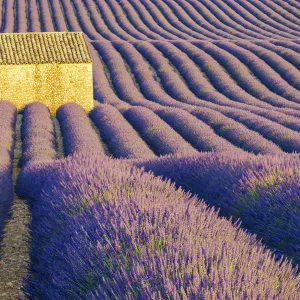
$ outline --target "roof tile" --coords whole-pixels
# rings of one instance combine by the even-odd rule
[[[91,63],[91,58],[82,32],[29,32],[25,33],[0,33],[0,65],[21,64],[34,64],[57,63],[65,64],[76,63]]]

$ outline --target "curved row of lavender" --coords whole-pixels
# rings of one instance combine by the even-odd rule
[[[174,59],[174,45],[168,57],[177,61],[181,67],[176,69],[169,62],[152,44],[145,42],[134,43],[135,48],[127,42],[113,44],[123,57],[123,61],[110,43],[93,43],[101,56],[105,48],[110,48],[103,57],[104,61],[111,60],[118,61],[119,75],[117,79],[112,78],[112,83],[121,90],[126,90],[126,85],[132,85],[128,93],[117,94],[124,100],[135,105],[137,101],[131,97],[138,92],[140,97],[146,97],[148,101],[154,101],[164,105],[181,107],[191,112],[192,106],[199,106],[217,109],[221,106],[230,106],[246,110],[250,110],[254,113],[268,118],[268,111],[271,111],[272,119],[283,125],[294,126],[286,123],[283,118],[286,114],[299,117],[299,104],[294,103],[271,91],[255,77],[249,71],[244,65],[231,54],[211,43],[202,43],[206,48],[202,51],[188,42],[176,42],[176,47],[183,47],[177,53]],[[192,60],[183,57],[183,52],[190,46],[193,51],[191,55]],[[150,108],[145,98],[139,100],[139,104]],[[153,44],[172,47],[170,43],[163,42]],[[138,84],[141,94],[132,84],[135,80]],[[197,98],[192,92],[193,88],[202,98]],[[127,81],[125,85],[119,80],[120,76]],[[161,87],[151,79],[154,75]],[[109,69],[113,74],[117,71],[116,66],[113,70]],[[207,55],[205,51],[215,51]],[[209,56],[216,54],[215,60]],[[219,56],[223,59],[217,62]],[[132,69],[128,73],[128,66]],[[203,61],[205,53],[207,58]],[[235,81],[229,77],[234,76]],[[184,85],[189,85],[190,90]],[[228,95],[227,90],[232,90]],[[126,63],[127,67],[121,67]],[[200,73],[199,67],[203,68]],[[205,79],[206,75],[210,80]],[[144,64],[143,69],[140,67]]]
[[[178,64],[183,64],[180,68],[184,72],[180,73],[186,78],[187,83],[193,91],[197,92],[203,83],[199,82],[200,76],[207,77],[206,89],[211,90],[215,90],[231,99],[235,101],[235,106],[230,102],[230,106],[251,111],[260,115],[270,109],[283,112],[290,113],[288,109],[280,108],[284,106],[299,110],[299,105],[288,100],[283,97],[278,95],[271,91],[254,76],[247,69],[237,58],[212,43],[191,43],[184,41],[177,41],[172,43],[160,42],[156,42],[155,45],[159,45],[161,49],[164,49],[164,54]],[[295,68],[294,64],[289,64],[279,56],[275,58],[282,64],[288,64],[285,68],[294,69],[293,71],[294,83],[299,76],[299,72]],[[289,53],[289,56],[297,56],[297,52]],[[283,125],[281,119],[277,117],[276,121]],[[261,42],[262,46],[268,42]],[[226,69],[227,63],[231,67]],[[176,58],[173,57],[176,52]],[[198,75],[199,79],[194,76]],[[178,47],[181,51],[174,47]],[[168,52],[171,56],[167,56]],[[264,114],[265,118],[268,115]]]
[[[279,146],[286,152],[300,152],[300,135],[299,131],[295,131],[285,127],[275,122],[256,115],[249,112],[237,109],[234,110],[230,108],[223,108],[219,110],[226,116],[229,117],[238,122],[257,132],[267,139],[271,141]]]
[[[97,1],[97,3],[91,3],[91,1],[80,1],[78,0],[72,4],[65,1],[61,8],[57,8],[57,1],[53,1],[47,4],[41,3],[41,10],[43,15],[48,15],[48,22],[50,23],[49,14],[45,13],[49,9],[56,12],[53,16],[52,14],[54,26],[64,28],[68,25],[71,29],[78,30],[83,29],[88,35],[92,39],[104,40],[105,38],[108,40],[120,40],[125,39],[129,40],[140,39],[147,40],[147,35],[150,39],[161,39],[165,36],[166,32],[162,33],[160,27],[160,33],[153,34],[153,28],[147,30],[144,23],[148,18],[139,21],[135,20],[138,15],[134,10],[141,10],[141,4],[131,3],[123,7],[123,4],[110,1],[106,4]],[[246,28],[244,27],[246,23],[248,27],[250,23],[238,17],[232,8],[226,7],[229,5],[220,0],[218,4],[211,4],[209,1],[204,4],[202,3],[193,8],[191,6],[196,5],[196,3],[191,4],[184,1],[180,1],[181,8],[175,5],[171,0],[164,4],[170,5],[176,12],[176,15],[180,16],[180,22],[188,22],[189,26],[200,17],[203,22],[207,22],[205,26],[203,23],[201,29],[208,25],[207,20],[202,16],[203,12],[207,15],[213,16],[213,14],[208,11],[217,9],[216,14],[217,12],[219,20],[215,19],[214,22],[220,22],[220,20],[225,20],[225,15],[222,10],[225,9],[226,13],[234,14],[235,22],[231,20],[230,22],[232,26],[238,22],[242,22],[244,25],[237,27],[239,33]],[[265,34],[268,32],[260,28],[262,20],[260,20],[257,25],[251,25],[246,33],[252,35],[252,38],[259,38],[272,37],[276,38],[276,31],[271,30],[272,34]],[[110,18],[114,18],[114,13],[118,13],[119,16],[123,15],[124,18],[118,20],[117,24]],[[103,15],[103,19],[101,25],[95,23],[100,23],[99,16],[106,11],[108,15]],[[231,28],[230,32],[234,28],[227,25],[223,28],[220,23],[219,25],[222,29]],[[212,34],[212,28],[207,28],[206,34]],[[44,21],[41,21],[44,28],[51,27],[51,25],[46,26]],[[74,8],[80,12],[76,15],[72,10]],[[244,35],[240,35],[239,40],[247,38]],[[210,6],[209,10],[201,6],[206,5]],[[219,37],[220,32],[217,30],[215,37]],[[137,32],[142,33],[138,30],[142,30],[143,34],[137,36]],[[122,32],[122,38],[118,37],[119,31]],[[97,11],[91,12],[91,7],[94,7]],[[132,22],[138,27],[136,28],[129,24]],[[187,17],[185,18],[178,12],[180,11]],[[252,18],[250,22],[256,22],[258,21]],[[143,9],[143,15],[145,15],[147,10]],[[257,34],[252,30],[255,26]],[[99,5],[101,7],[101,11],[97,10]],[[173,38],[167,34],[169,40]],[[286,99],[284,97],[280,97],[282,101]],[[107,27],[105,26],[105,22],[110,25]],[[156,30],[158,30],[159,26],[155,25]],[[127,26],[124,32],[123,26]],[[293,43],[286,39],[287,43]],[[273,40],[274,44],[279,41]],[[284,13],[290,15],[289,11]],[[262,30],[264,34],[258,32]],[[151,32],[152,37],[148,36]],[[296,24],[291,23],[293,27]],[[274,98],[274,95],[268,99]],[[242,7],[238,8],[243,11]],[[128,34],[128,32],[132,33],[133,35]],[[201,10],[197,13],[197,9]],[[60,20],[63,16],[64,20]],[[192,20],[187,20],[188,17]],[[193,26],[197,25],[195,22]],[[172,6],[176,6],[176,9]],[[166,9],[161,7],[160,9]],[[200,28],[196,29],[200,31]],[[113,30],[113,33],[109,30]],[[184,36],[180,37],[184,39]],[[178,41],[179,37],[176,38]],[[147,6],[151,4],[147,4]],[[275,95],[275,97],[279,95]]]
[[[231,152],[204,153],[193,156],[169,156],[136,162],[137,166],[144,167],[146,171],[151,171],[156,175],[163,176],[163,178],[170,179],[185,190],[197,195],[210,205],[220,208],[220,214],[229,218],[233,217],[234,220],[240,219],[244,228],[262,238],[264,243],[275,249],[280,253],[292,258],[295,264],[300,264],[300,242],[299,225],[300,221],[299,172],[299,155],[261,156],[240,153],[236,155]]]
[[[101,142],[99,137],[93,128],[90,120],[83,108],[79,105],[75,103],[66,103],[59,107],[56,113],[56,116],[59,121],[62,133],[64,146],[64,151],[66,156],[73,154],[76,152],[87,152],[100,153],[104,154],[105,152],[104,148]]]
[[[299,131],[299,119],[295,117],[286,115],[280,112],[260,109],[257,107],[249,107],[246,109],[251,111],[251,113],[240,110],[241,114],[248,114],[253,124],[256,124],[253,129],[259,131],[267,138],[280,145],[287,152],[297,151],[298,146],[296,145],[299,139],[297,137],[298,133],[290,131],[286,127]],[[151,74],[144,71],[141,60],[135,55],[133,46],[126,43],[115,43],[119,52],[124,53],[124,58],[138,77],[136,77],[140,87],[144,94],[146,96],[150,99],[154,99],[158,101],[162,104],[173,106],[175,105],[166,93],[159,91],[159,87],[152,82],[150,82]],[[213,109],[221,112],[227,112],[238,113],[237,109],[224,108],[220,106],[214,106]],[[199,74],[194,73],[192,78],[187,82],[191,83],[197,79]],[[174,91],[174,81],[172,84],[173,76],[168,80],[171,81],[170,90]],[[259,126],[261,124],[260,128],[266,127],[267,130],[260,131]],[[250,122],[246,122],[246,125],[251,128]],[[182,90],[181,86],[178,90],[178,95]],[[188,74],[192,72],[188,69],[187,69],[186,73]],[[199,86],[196,81],[195,85],[199,90]],[[125,73],[120,70],[120,76]],[[151,58],[155,59],[158,56],[154,56]],[[166,70],[163,70],[163,74],[165,74]],[[227,87],[231,83],[227,82]],[[123,89],[122,85],[119,89]]]
[[[191,114],[179,108],[175,108],[169,107],[154,112],[167,123],[183,137],[195,148],[199,151],[231,151],[238,152],[239,148],[235,146],[226,140],[217,135],[212,128]]]
[[[124,119],[121,113],[113,106],[98,104],[90,114],[91,119],[99,129],[100,137],[94,130],[88,117],[82,108],[78,105],[69,103],[64,105],[58,110],[57,115],[61,125],[66,155],[90,150],[103,152],[104,150],[100,140],[106,143],[110,152],[114,157],[139,158],[154,157],[154,152],[159,155],[174,153],[196,153],[195,149],[202,151],[229,151],[227,150],[238,151],[242,148],[249,152],[271,154],[282,153],[279,147],[265,139],[259,134],[248,129],[239,123],[215,111],[206,108],[196,109],[191,114],[178,108],[168,108],[155,110],[155,114],[146,108],[140,107],[135,107],[125,110],[124,114],[128,120]],[[29,125],[35,127],[41,127],[43,123],[49,123],[49,133],[44,134],[38,131],[34,132],[35,136],[39,135],[45,140],[45,144],[37,142],[32,146],[32,132],[27,139],[23,136],[27,133],[23,128],[26,124],[27,113],[25,109],[22,131],[23,145],[23,155],[20,161],[21,166],[33,155],[37,155],[35,147],[42,148],[55,149],[52,144],[55,139],[53,126],[48,109],[38,102],[34,104],[44,109],[44,117],[41,112],[31,110],[30,122],[40,122],[39,126]],[[270,133],[286,141],[292,151],[296,149],[297,141],[296,137],[298,133],[286,129]],[[146,115],[149,115],[148,123],[143,125],[144,129],[138,129],[138,123],[136,119],[136,113],[142,111],[145,116],[141,117],[145,123]],[[239,115],[239,110],[223,109],[223,111],[234,117]],[[255,124],[255,118],[252,122],[256,127],[263,126],[264,130],[269,129],[263,122]],[[246,121],[251,122],[246,113],[241,115]],[[128,122],[129,120],[137,130],[136,132]],[[153,147],[152,151],[146,143]],[[169,128],[168,123],[175,131]],[[192,145],[187,145],[188,141]]]
[[[127,80],[125,75],[127,71],[124,66],[123,70],[120,69],[121,65],[118,61],[118,57],[114,55],[112,56],[114,50],[110,45],[98,44],[97,49],[101,49],[101,53],[105,53],[105,56],[101,56],[108,62],[112,62],[114,65],[113,69],[110,69],[111,73],[116,80],[117,91],[121,91],[122,94],[128,102],[134,105],[140,105],[145,106],[155,110],[157,109],[149,106],[145,99],[142,100],[143,95],[142,96],[133,84],[129,89],[128,86],[128,82],[130,79]],[[285,115],[285,114],[273,111],[270,112],[271,117],[268,117],[268,110],[258,112],[261,117],[255,115],[255,114],[251,115],[254,120],[257,119],[264,121],[269,126],[271,131],[276,132],[280,129],[281,135],[286,137],[285,131],[287,131],[289,135],[293,135],[293,133],[284,127],[280,127],[279,125],[268,120],[268,118],[280,123],[288,127],[298,129],[299,123],[297,118]],[[281,144],[286,151],[297,151],[297,147],[290,146],[284,137],[281,141],[281,139],[271,135],[270,134],[270,130],[266,137],[272,139],[277,143]],[[169,79],[171,83],[170,88],[174,93],[176,87],[178,91],[178,94],[182,93],[182,87],[173,81],[174,77],[173,76]],[[163,101],[161,104],[168,105],[169,99],[160,92],[154,100]],[[237,122],[237,126],[243,127],[244,132],[245,130],[249,136],[258,136],[257,134],[249,130]],[[249,142],[241,135],[237,135],[237,138],[244,140],[238,144],[243,144]],[[260,144],[271,143],[261,138],[259,138],[263,141],[256,143],[259,148]],[[212,107],[212,108],[221,112],[224,111],[221,107]],[[194,106],[189,106],[188,110],[192,111],[197,108]],[[153,84],[146,90],[147,94],[149,90],[153,91]],[[295,137],[290,137],[297,141],[297,133],[295,132]],[[171,100],[169,103],[170,106],[176,106]],[[144,92],[144,86],[142,82],[141,88]],[[222,119],[227,118],[219,113]],[[177,106],[182,108],[186,109],[186,106]],[[206,102],[208,106],[213,103]],[[118,73],[116,79],[115,77],[116,71]],[[149,95],[151,100],[153,94]],[[260,150],[253,149],[255,151],[260,152]],[[129,58],[128,54],[125,59]],[[257,109],[253,108],[256,113]],[[137,71],[136,67],[133,71]],[[163,75],[167,72],[163,71]],[[156,91],[158,87],[154,87]],[[136,101],[139,97],[141,100],[140,100]],[[137,79],[142,77],[140,75]],[[132,93],[134,89],[136,92]],[[147,78],[150,78],[149,74]],[[132,97],[135,95],[136,93],[136,97]],[[205,110],[202,107],[201,110]],[[230,122],[234,122],[232,119]],[[106,48],[109,47],[109,50]],[[124,47],[122,47],[123,51]],[[135,60],[136,56],[134,56]]]
[[[270,39],[267,43],[274,45],[282,41],[286,41],[286,49],[295,49],[297,43],[295,39],[299,37],[297,19],[297,8],[284,5],[274,4],[270,9],[269,4],[258,1],[263,8],[263,12],[254,10],[246,1],[205,1],[201,2],[180,0],[174,1],[143,1],[143,3],[137,3],[133,0],[125,4],[114,0],[110,0],[104,3],[100,1],[77,0],[72,2],[66,0],[60,3],[56,0],[52,0],[46,3],[31,1],[24,13],[25,6],[21,3],[14,5],[7,3],[2,7],[3,27],[5,31],[14,30],[54,30],[83,30],[90,39],[102,41],[122,40],[135,41],[171,40],[180,42],[180,39],[187,39],[194,43],[210,44],[215,40],[236,40],[237,44],[226,42],[216,42],[220,51],[224,45],[228,48],[227,54],[233,53],[232,47],[237,51],[246,53],[247,61],[256,61],[250,67],[258,78],[263,79],[264,85],[257,79],[258,89],[268,93],[267,99],[271,101],[276,105],[287,105],[295,108],[298,100],[297,91],[293,85],[297,76],[297,70],[293,71],[291,66],[286,64],[286,56],[281,60],[282,53],[269,51],[265,59],[260,59],[262,52],[261,45],[252,45],[250,40],[255,40],[256,44],[265,42],[256,41]],[[233,90],[220,93],[235,99],[254,100],[252,95],[248,96],[239,88],[241,98],[237,97]],[[263,14],[270,11],[275,16],[276,21]],[[213,86],[218,90],[224,84],[216,81]],[[241,81],[249,88],[245,75]],[[258,92],[261,102],[265,101],[260,92]],[[119,15],[116,21],[114,14]],[[208,99],[213,102],[214,97]],[[294,51],[293,56],[298,55]],[[251,93],[257,93],[253,89]],[[259,103],[264,106],[267,103]],[[201,19],[201,26],[198,25]],[[266,72],[270,76],[265,76]]]
[[[240,110],[241,114],[248,114],[253,124],[258,123],[253,127],[247,120],[236,119],[239,127],[245,124],[244,131],[247,131],[250,136],[255,135],[252,131],[258,131],[269,140],[279,145],[285,151],[289,152],[298,151],[297,138],[298,133],[288,129],[299,130],[299,112],[289,108],[281,111],[273,109],[264,109],[251,105],[232,108],[224,108],[225,102],[217,105],[210,102],[201,100],[192,95],[188,96],[191,92],[185,88],[179,76],[177,81],[173,81],[178,75],[174,72],[170,73],[170,69],[166,65],[159,63],[157,49],[154,53],[154,48],[150,44],[140,43],[134,43],[135,47],[150,59],[159,75],[160,80],[163,79],[158,85],[150,82],[151,74],[143,75],[144,71],[138,67],[141,63],[140,59],[137,66],[133,63],[136,58],[136,52],[133,52],[135,48],[123,43],[115,44],[119,52],[125,55],[123,58],[130,66],[132,74],[127,71],[123,61],[119,58],[115,48],[108,44],[93,43],[102,56],[109,69],[116,93],[125,101],[133,105],[138,105],[145,106],[153,110],[161,109],[155,107],[149,100],[154,100],[165,106],[173,106],[182,108],[193,113],[193,110],[200,110],[196,107],[201,105],[201,110],[206,110],[202,107],[210,108],[219,111],[222,119],[224,119],[224,112],[237,115],[237,108],[248,110],[251,112],[245,112]],[[248,143],[246,139],[241,134],[237,139],[244,139],[240,144]],[[262,124],[261,128],[266,127],[270,128],[262,131],[258,128],[260,122]],[[178,97],[183,101],[188,101],[185,104],[174,99]],[[266,140],[261,140],[264,142],[257,143],[257,145],[266,143]],[[131,80],[136,80],[136,83],[129,84]],[[259,153],[261,150],[253,150]],[[234,122],[231,118],[229,122]],[[135,86],[138,82],[138,88]],[[197,78],[196,73],[194,78]],[[171,93],[169,96],[167,92]]]
[[[231,118],[228,117],[217,111],[211,109],[205,108],[199,108],[192,111],[192,115],[196,116],[196,117],[210,126],[216,133],[229,141],[236,146],[250,152],[257,154],[275,154],[282,153],[282,150],[274,143],[266,139],[256,131],[250,130],[247,127]]]
[[[285,111],[290,114],[294,114],[295,112],[283,108],[284,106],[292,108],[297,109],[298,104],[289,101],[283,97],[276,94],[266,87],[247,67],[247,65],[245,65],[237,58],[233,54],[218,46],[213,43],[194,42],[193,44],[215,59],[222,67],[225,71],[229,73],[236,83],[249,94],[259,99],[263,102],[265,102],[274,106],[274,110],[279,110],[285,112]],[[179,46],[181,50],[185,51],[181,45],[183,43],[175,43]],[[289,50],[288,46],[286,46],[285,50]]]
[[[135,130],[137,130],[142,137],[148,144],[154,152],[155,154],[160,155],[173,154],[177,153],[186,154],[196,154],[198,151],[190,144],[181,136],[175,131],[165,122],[154,113],[150,110],[144,107],[140,107],[136,106],[125,111],[124,115],[127,120],[132,125]]]
[[[201,1],[193,0],[166,0],[162,1],[156,0],[146,0],[142,1],[130,0],[125,2],[114,0],[105,1],[77,0],[73,1],[67,0],[60,1],[56,0],[42,1],[29,1],[28,8],[21,4],[13,5],[7,2],[1,8],[1,19],[3,15],[3,28],[7,30],[26,31],[50,31],[54,29],[62,31],[68,29],[74,31],[84,31],[90,39],[115,40],[176,40],[181,39],[188,40],[195,39],[208,41],[217,40],[254,40],[279,39],[286,41],[299,38],[300,21],[299,23],[300,10],[295,0],[266,2],[262,0],[257,1],[219,0],[205,0]],[[15,9],[18,16],[15,21]]]
[[[47,106],[39,102],[34,102],[27,105],[24,110],[22,120],[21,130],[22,150],[22,154],[20,158],[18,163],[19,167],[23,167],[27,163],[30,161],[52,160],[57,158],[57,153],[56,136],[53,123],[50,112]]]
[[[144,141],[127,121],[119,111],[113,106],[107,105],[98,104],[90,113],[90,117],[97,127],[100,133],[101,138],[107,145],[110,151],[114,157],[119,158],[123,157],[128,158],[151,158],[155,157],[155,155]]]
[[[228,67],[229,74],[234,73],[238,74],[234,82],[227,73],[226,78],[222,78],[222,67],[211,60],[206,59],[205,65],[203,66],[206,49],[202,52],[196,47],[192,48],[193,53],[197,55],[189,59],[184,53],[191,43],[185,42],[176,42],[175,44],[181,48],[180,50],[171,43],[163,41],[151,43],[142,42],[134,43],[135,46],[144,56],[158,71],[167,92],[173,97],[181,101],[194,105],[200,105],[200,99],[220,105],[225,106],[230,106],[247,110],[254,106],[262,108],[267,108],[288,113],[287,108],[299,111],[300,105],[291,101],[297,99],[296,94],[292,100],[288,95],[294,93],[294,88],[286,82],[277,74],[273,74],[270,67],[264,64],[273,81],[278,85],[286,85],[285,89],[277,94],[270,89],[265,85],[264,81],[260,82],[241,61],[237,64],[234,54],[227,52],[226,60],[230,61],[232,72]],[[181,85],[178,93],[174,88],[172,83],[175,79],[177,75],[170,73],[170,64],[166,58],[170,60],[172,64],[172,68],[176,67],[177,72],[181,75],[176,81],[185,83],[189,89]],[[208,43],[199,42],[193,44],[200,45],[210,48],[214,46],[217,50],[216,61],[222,48],[218,47],[222,42]],[[260,65],[257,69],[257,73],[267,73],[264,69],[263,61],[259,61]],[[241,91],[244,87],[239,85],[239,80],[247,87],[247,93]],[[246,50],[246,54],[253,60],[250,52]],[[225,43],[232,46],[236,44],[232,42]],[[198,97],[197,101],[193,95],[192,91]],[[243,49],[239,47],[237,51],[243,52]],[[160,51],[164,54],[165,58],[162,57]],[[165,76],[169,74],[170,78]],[[239,69],[235,69],[237,65]],[[246,80],[250,77],[250,81]],[[230,86],[231,93],[228,86]],[[192,98],[194,99],[191,103]]]
[[[221,48],[217,44],[213,43],[195,42],[191,43],[183,41],[177,41],[172,44],[179,48],[182,52],[187,54],[201,69],[204,72],[215,88],[228,97],[236,101],[250,104],[261,107],[268,107],[278,111],[279,110],[284,111],[281,107],[299,108],[299,105],[292,103],[283,97],[278,95],[270,90],[250,72],[246,65],[245,65],[232,54]],[[266,44],[265,40],[262,44]]]
[[[4,223],[10,208],[12,202],[13,196],[12,168],[12,163],[14,152],[15,138],[16,114],[16,109],[13,104],[7,101],[0,101],[0,196],[0,239],[2,234]]]
[[[28,298],[59,299],[207,299],[262,299],[297,299],[300,295],[300,277],[287,261],[283,260],[276,261],[274,256],[261,245],[255,237],[240,229],[238,225],[218,216],[216,212],[204,203],[180,190],[176,190],[174,185],[132,166],[128,162],[111,159],[98,155],[78,154],[53,163],[29,163],[21,172],[18,183],[18,192],[24,192],[23,188],[31,185],[34,189],[27,189],[27,197],[30,201],[33,220],[31,227],[32,232],[31,271],[32,276],[27,279],[25,291]]]

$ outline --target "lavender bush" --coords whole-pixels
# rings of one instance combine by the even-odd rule
[[[40,12],[41,16],[41,26],[42,31],[48,32],[52,32],[56,31],[55,28],[54,22],[53,22],[51,13],[50,8],[50,3],[47,1],[43,1],[39,3]],[[18,9],[18,13],[21,11],[25,12],[24,13],[25,16],[26,14],[26,3],[22,2],[24,1],[19,1],[17,2],[21,4],[24,6],[19,8],[21,9]],[[23,32],[27,30],[22,30],[24,31],[20,31],[18,32]],[[23,20],[26,21],[26,20],[27,19]]]
[[[32,276],[28,278],[25,290],[27,298],[64,299],[206,299],[259,299],[263,297],[270,299],[297,299],[299,295],[299,276],[286,260],[276,261],[271,252],[267,250],[251,235],[240,229],[238,225],[219,217],[217,213],[195,197],[185,193],[180,189],[176,190],[172,184],[123,162],[99,156],[77,154],[72,157],[56,162],[52,171],[45,167],[43,175],[46,179],[35,199],[31,202],[33,221],[31,226],[32,238]],[[27,175],[22,178],[35,186],[35,181],[30,179],[40,164],[29,164],[21,171]],[[28,198],[33,198],[29,189]]]
[[[244,227],[257,234],[265,243],[292,258],[296,264],[300,262],[300,243],[299,224],[300,220],[299,213],[300,209],[299,184],[299,156],[251,156],[247,154],[236,155],[231,152],[225,153],[209,153],[193,156],[176,157],[172,156],[146,161],[138,162],[137,166],[144,166],[146,170],[151,170],[156,175],[160,175],[173,181],[178,185],[202,198],[209,204],[219,208],[222,215],[241,220]]]
[[[10,2],[6,2],[4,3],[3,4],[3,8],[5,8],[5,14],[3,20],[3,24],[2,31],[5,32],[13,32],[14,28],[14,3]]]
[[[1,195],[0,204],[0,242],[2,237],[3,231],[4,223],[7,217],[13,198],[13,192],[12,173],[12,169],[11,160],[9,156],[6,151],[0,148],[0,153],[1,157],[0,162],[0,191]]]
[[[17,14],[15,17],[15,31],[20,32],[26,32],[28,27],[27,23],[26,8],[26,3],[22,1],[17,1],[15,4],[15,11],[16,9],[18,13]]]
[[[36,1],[29,1],[28,4],[27,8],[28,14],[28,22],[29,26],[28,31],[31,32],[40,32],[41,30],[41,23],[40,23],[38,10],[37,3]],[[14,20],[14,16],[11,16],[11,19],[10,19],[13,25]],[[11,3],[12,5],[12,2],[8,2],[6,3]],[[12,30],[9,32],[13,32],[13,28]],[[13,14],[13,11],[12,12]]]

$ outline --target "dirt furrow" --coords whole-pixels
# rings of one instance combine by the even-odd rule
[[[25,296],[21,290],[23,278],[28,274],[27,267],[29,263],[29,242],[28,244],[29,234],[28,225],[31,219],[28,206],[24,199],[21,199],[15,194],[12,205],[10,217],[9,217],[5,226],[5,233],[2,242],[2,256],[0,260],[0,300],[10,300],[17,299]],[[14,151],[13,168],[13,181],[15,185],[20,169],[17,165],[21,154],[21,143],[20,130],[22,119],[22,115],[19,114],[17,119],[16,136],[16,146]]]

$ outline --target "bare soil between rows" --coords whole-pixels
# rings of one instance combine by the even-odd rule
[[[6,222],[4,230],[5,232],[2,240],[0,249],[1,253],[0,260],[0,300],[11,300],[20,298],[24,298],[24,294],[21,289],[23,285],[23,280],[28,274],[29,256],[30,244],[27,242],[30,237],[28,226],[31,220],[29,208],[25,200],[20,198],[15,193],[9,217]],[[15,184],[20,171],[17,165],[21,154],[21,142],[20,131],[22,116],[18,114],[16,133],[16,144],[14,152],[13,169],[13,183]]]

